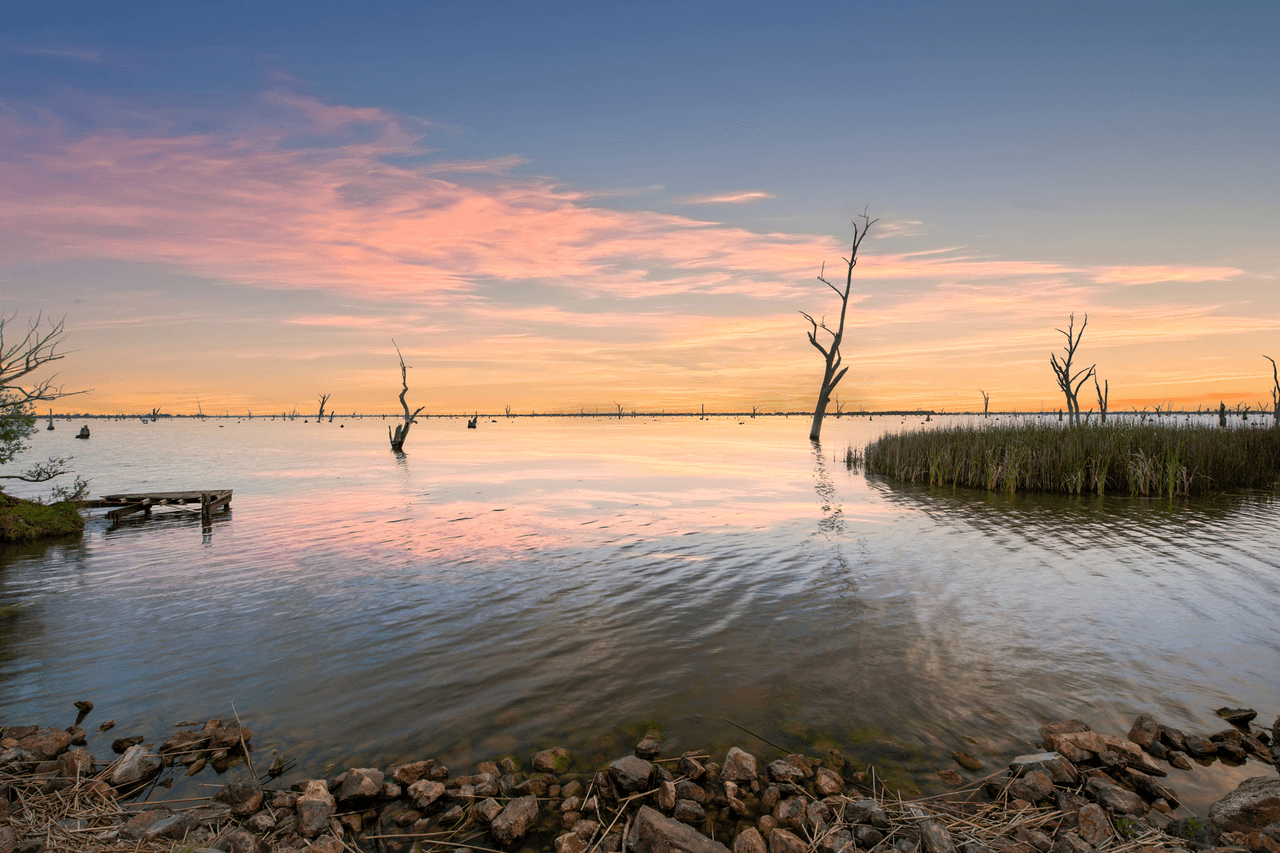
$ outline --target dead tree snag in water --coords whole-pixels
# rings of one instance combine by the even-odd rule
[[[404,411],[404,422],[396,426],[393,433],[391,426],[388,426],[391,448],[395,453],[403,452],[403,446],[411,426],[415,421],[416,416],[424,409],[422,405],[411,413],[405,398],[408,390],[407,381],[407,368],[404,362],[403,357],[398,347],[393,340],[393,344],[396,348],[400,364],[402,376],[402,389],[399,395],[399,399]]]
[[[1078,390],[1094,373],[1094,366],[1072,373],[1072,361],[1087,324],[1087,313],[1078,334],[1074,332],[1074,314],[1070,314],[1069,330],[1054,329],[1067,338],[1067,345],[1063,347],[1066,354],[1061,363],[1055,354],[1051,354],[1051,362],[1058,384],[1066,399],[1069,424],[1074,426],[1078,423],[1080,410],[1078,402]]]
[[[979,389],[983,399],[984,403],[984,407],[983,412],[984,418],[988,417],[989,403],[989,394],[985,390]]]
[[[865,212],[861,217],[863,224],[860,231],[857,222],[853,223],[854,231],[849,257],[844,259],[847,265],[846,284],[842,290],[825,279],[825,263],[817,279],[833,290],[842,299],[838,327],[833,330],[826,325],[825,316],[820,323],[807,313],[799,312],[812,324],[807,340],[824,356],[825,369],[810,431],[810,441],[819,442],[823,418],[832,393],[847,371],[848,367],[842,367],[842,355],[840,349],[843,339],[853,271],[857,261],[857,252],[869,229],[877,220],[869,220]],[[825,347],[818,339],[819,329],[832,336],[830,341]]]
[[[332,394],[321,394],[319,397],[319,410],[317,418],[317,423],[319,423],[323,420],[325,412],[325,407],[331,395]]]
[[[1275,360],[1268,356],[1262,356],[1272,363],[1273,367],[1273,378],[1274,386],[1272,390],[1273,414],[1273,421],[1276,429],[1280,431],[1280,371],[1278,371]]]

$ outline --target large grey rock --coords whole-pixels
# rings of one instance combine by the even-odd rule
[[[159,772],[160,768],[160,760],[141,744],[129,747],[119,761],[112,773],[110,781],[114,787],[119,788],[135,785]]]
[[[329,828],[329,822],[334,813],[336,803],[323,780],[309,780],[304,790],[298,799],[295,807],[298,822],[297,827],[298,834],[305,838],[314,838]]]
[[[490,829],[495,838],[503,844],[511,844],[518,839],[523,837],[539,816],[537,799],[533,794],[513,799],[491,822]]]
[[[727,753],[721,775],[724,780],[738,782],[748,782],[755,781],[758,777],[758,762],[754,756],[737,747],[733,747]]]
[[[649,762],[632,755],[628,755],[613,762],[609,766],[609,770],[614,781],[623,792],[630,793],[648,790],[651,778],[654,772],[654,766]]]
[[[1246,778],[1236,789],[1209,807],[1208,818],[1224,831],[1250,833],[1280,820],[1280,776]]]
[[[728,847],[703,835],[687,825],[668,817],[647,806],[642,806],[635,819],[627,843],[628,848],[639,853],[729,853]]]

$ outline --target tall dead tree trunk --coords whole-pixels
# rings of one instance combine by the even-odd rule
[[[1072,426],[1078,424],[1080,410],[1078,400],[1078,390],[1095,373],[1095,365],[1072,374],[1072,362],[1079,343],[1087,324],[1087,313],[1078,334],[1074,332],[1074,314],[1070,314],[1069,330],[1054,329],[1067,338],[1067,345],[1063,348],[1066,353],[1064,360],[1059,361],[1056,354],[1051,354],[1051,362],[1058,384],[1066,399],[1069,421]]]
[[[985,390],[979,389],[984,401],[984,407],[983,412],[984,418],[988,417],[989,401],[989,394]]]
[[[877,220],[869,220],[865,212],[861,217],[863,224],[860,231],[857,222],[853,223],[854,231],[849,257],[844,259],[847,265],[846,284],[842,290],[825,279],[825,263],[817,279],[833,290],[842,299],[838,327],[833,330],[826,325],[825,315],[820,323],[804,311],[800,312],[812,325],[807,339],[824,357],[825,364],[823,377],[810,431],[810,441],[819,442],[823,419],[833,391],[849,369],[842,366],[842,356],[840,348],[843,341],[848,303],[851,288],[852,274],[857,262],[857,252],[869,229]],[[832,337],[825,347],[818,339],[820,329]]]
[[[319,397],[319,410],[317,418],[317,423],[321,422],[324,417],[326,404],[332,394],[321,394]]]
[[[1096,371],[1093,377],[1099,404],[1101,422],[1106,423],[1109,391],[1109,381],[1105,380],[1100,388],[1097,381]]]
[[[404,411],[404,422],[396,426],[393,433],[391,426],[388,427],[391,448],[395,453],[403,452],[403,446],[412,424],[416,422],[415,418],[425,407],[421,406],[411,413],[405,398],[408,390],[407,381],[407,368],[404,362],[403,357],[398,347],[393,340],[393,344],[396,348],[400,364],[402,376],[402,390],[399,395],[399,400]]]
[[[1272,390],[1273,410],[1273,424],[1276,429],[1280,431],[1280,371],[1278,371],[1275,360],[1268,356],[1262,356],[1272,363],[1273,367],[1273,378],[1274,386]]]

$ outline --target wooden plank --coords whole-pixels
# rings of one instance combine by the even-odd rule
[[[152,501],[145,499],[143,501],[123,506],[108,512],[107,516],[115,522],[122,518],[137,512],[144,511],[149,511]]]

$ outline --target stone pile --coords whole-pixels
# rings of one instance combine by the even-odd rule
[[[360,769],[275,788],[253,776],[225,785],[210,799],[188,808],[124,802],[145,785],[162,784],[165,767],[229,766],[242,759],[249,769],[250,730],[216,721],[176,734],[154,749],[127,737],[115,741],[120,757],[103,765],[75,746],[76,733],[32,727],[10,727],[0,741],[0,851],[222,851],[226,853],[381,851],[553,850],[557,853],[855,853],[1149,853],[1229,847],[1236,853],[1280,853],[1280,776],[1250,780],[1211,809],[1206,819],[1172,819],[1180,803],[1166,776],[1185,759],[1274,762],[1280,731],[1252,731],[1243,719],[1226,732],[1201,739],[1164,727],[1144,713],[1126,738],[1102,734],[1075,720],[1048,724],[1040,729],[1045,752],[1019,756],[1005,774],[994,774],[948,795],[909,801],[869,787],[834,748],[820,757],[793,754],[767,762],[736,746],[716,761],[705,751],[664,758],[656,734],[642,739],[633,752],[591,772],[575,769],[572,755],[561,747],[536,753],[526,766],[512,757],[479,764],[471,774],[458,775],[431,759]],[[977,759],[960,753],[960,766],[977,773]]]

